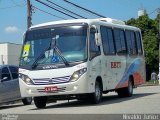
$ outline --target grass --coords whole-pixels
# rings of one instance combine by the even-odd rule
[[[155,80],[148,80],[150,81],[146,81],[146,84],[154,85],[158,85],[159,83],[159,81],[158,80],[154,81]]]

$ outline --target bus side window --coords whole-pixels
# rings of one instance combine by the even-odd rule
[[[132,54],[132,46],[131,48],[132,44],[131,39],[130,31],[125,30],[127,31],[125,31],[126,35],[126,39],[128,51],[128,54]]]
[[[137,53],[137,48],[135,36],[133,31],[126,30],[126,39],[127,43],[128,53],[131,55],[136,55]]]
[[[95,32],[92,32],[95,30],[91,30],[90,35],[90,60],[99,55],[100,55],[101,51],[100,53],[100,47],[96,45],[95,38]],[[93,29],[92,27],[91,29]]]
[[[121,29],[115,28],[114,31],[115,44],[116,44],[117,53],[124,54],[128,53],[127,52],[127,50],[125,40],[124,31]]]
[[[114,55],[115,53],[115,49],[113,37],[112,30],[112,28],[108,28],[108,27],[101,26],[100,30],[101,28],[101,37],[102,41],[103,45],[102,43],[103,47],[103,50],[105,55]]]
[[[142,46],[141,39],[140,32],[136,31],[135,34],[136,32],[136,38],[137,44],[138,54],[142,55],[143,54],[142,50]]]
[[[133,54],[136,55],[137,54],[137,50],[136,39],[134,32],[135,31],[131,31],[131,37],[132,43],[133,47],[132,45],[133,49]]]

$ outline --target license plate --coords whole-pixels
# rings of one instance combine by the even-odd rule
[[[51,87],[45,87],[45,92],[54,92],[58,90],[57,87],[58,86],[53,86]]]

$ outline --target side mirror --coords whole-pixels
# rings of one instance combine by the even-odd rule
[[[8,77],[3,77],[5,78],[1,79],[1,82],[7,81],[8,79]]]
[[[97,46],[100,46],[101,45],[100,38],[100,33],[95,33],[95,41]]]
[[[100,46],[101,45],[100,38],[100,33],[98,33],[97,28],[95,25],[92,25],[90,31],[90,32],[95,34],[95,41],[97,46]]]

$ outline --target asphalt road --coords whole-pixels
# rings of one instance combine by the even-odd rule
[[[134,90],[134,94],[132,97],[124,98],[119,98],[116,93],[113,92],[106,95],[105,94],[101,103],[97,105],[95,105],[85,102],[73,100],[68,102],[69,101],[58,101],[57,103],[53,103],[47,104],[46,108],[44,109],[38,109],[34,106],[34,102],[32,105],[27,106],[23,106],[23,104],[22,103],[6,105],[0,107],[0,114],[7,114],[5,113],[14,114],[160,114],[160,86],[147,86],[143,87],[139,87],[135,89]]]

